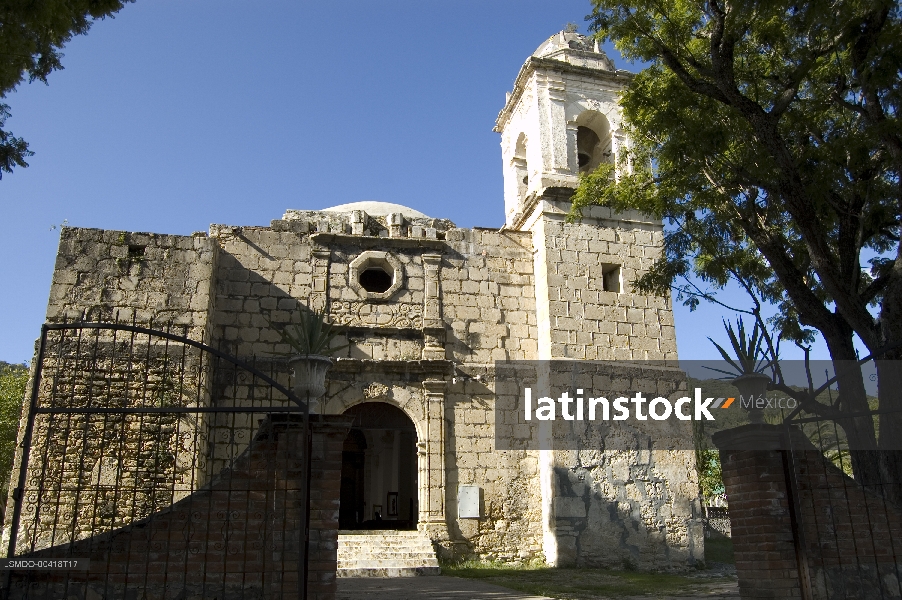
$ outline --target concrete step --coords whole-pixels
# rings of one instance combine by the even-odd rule
[[[371,531],[338,531],[338,577],[408,577],[430,575],[439,575],[441,571],[431,542],[425,535],[417,531],[408,531],[375,530]]]

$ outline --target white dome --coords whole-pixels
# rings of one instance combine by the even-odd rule
[[[393,203],[374,201],[360,201],[322,209],[322,212],[336,212],[345,213],[357,210],[363,211],[372,216],[387,216],[394,213],[400,213],[409,218],[429,218],[428,216],[414,209],[401,205]]]

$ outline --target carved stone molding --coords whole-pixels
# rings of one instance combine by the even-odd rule
[[[310,308],[317,310],[325,310],[327,305],[328,293],[328,276],[329,266],[331,259],[331,250],[319,248],[315,248],[312,253],[313,272],[312,283],[313,284],[310,299]]]
[[[411,329],[422,329],[424,321],[421,307],[413,303],[395,304],[377,304],[361,301],[337,301],[330,306],[330,316],[333,322],[337,324],[355,327],[362,327]]]
[[[382,399],[387,398],[390,392],[390,388],[382,383],[374,382],[365,387],[363,391],[364,397],[368,400]]]

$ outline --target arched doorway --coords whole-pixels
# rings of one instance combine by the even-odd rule
[[[401,409],[383,402],[367,402],[350,408],[342,414],[354,419],[343,448],[339,516],[339,529],[416,529],[418,520],[417,451],[417,436],[414,424]]]

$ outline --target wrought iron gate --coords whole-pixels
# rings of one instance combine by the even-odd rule
[[[3,533],[10,568],[3,573],[3,598],[260,598],[305,597],[307,525],[309,521],[309,432],[306,407],[289,390],[287,364],[277,359],[254,360],[250,364],[186,336],[186,328],[151,329],[133,324],[44,324],[13,473],[18,473]]]
[[[800,406],[783,420],[786,447],[783,452],[788,504],[799,572],[799,585],[803,599],[862,598],[896,599],[902,597],[902,506],[899,502],[900,481],[883,471],[865,478],[855,472],[852,466],[850,445],[845,431],[837,419],[806,412]],[[889,449],[867,451],[864,458],[875,461],[902,460],[902,440]],[[879,418],[899,410],[875,410],[846,414],[843,419],[868,418],[879,424]]]

